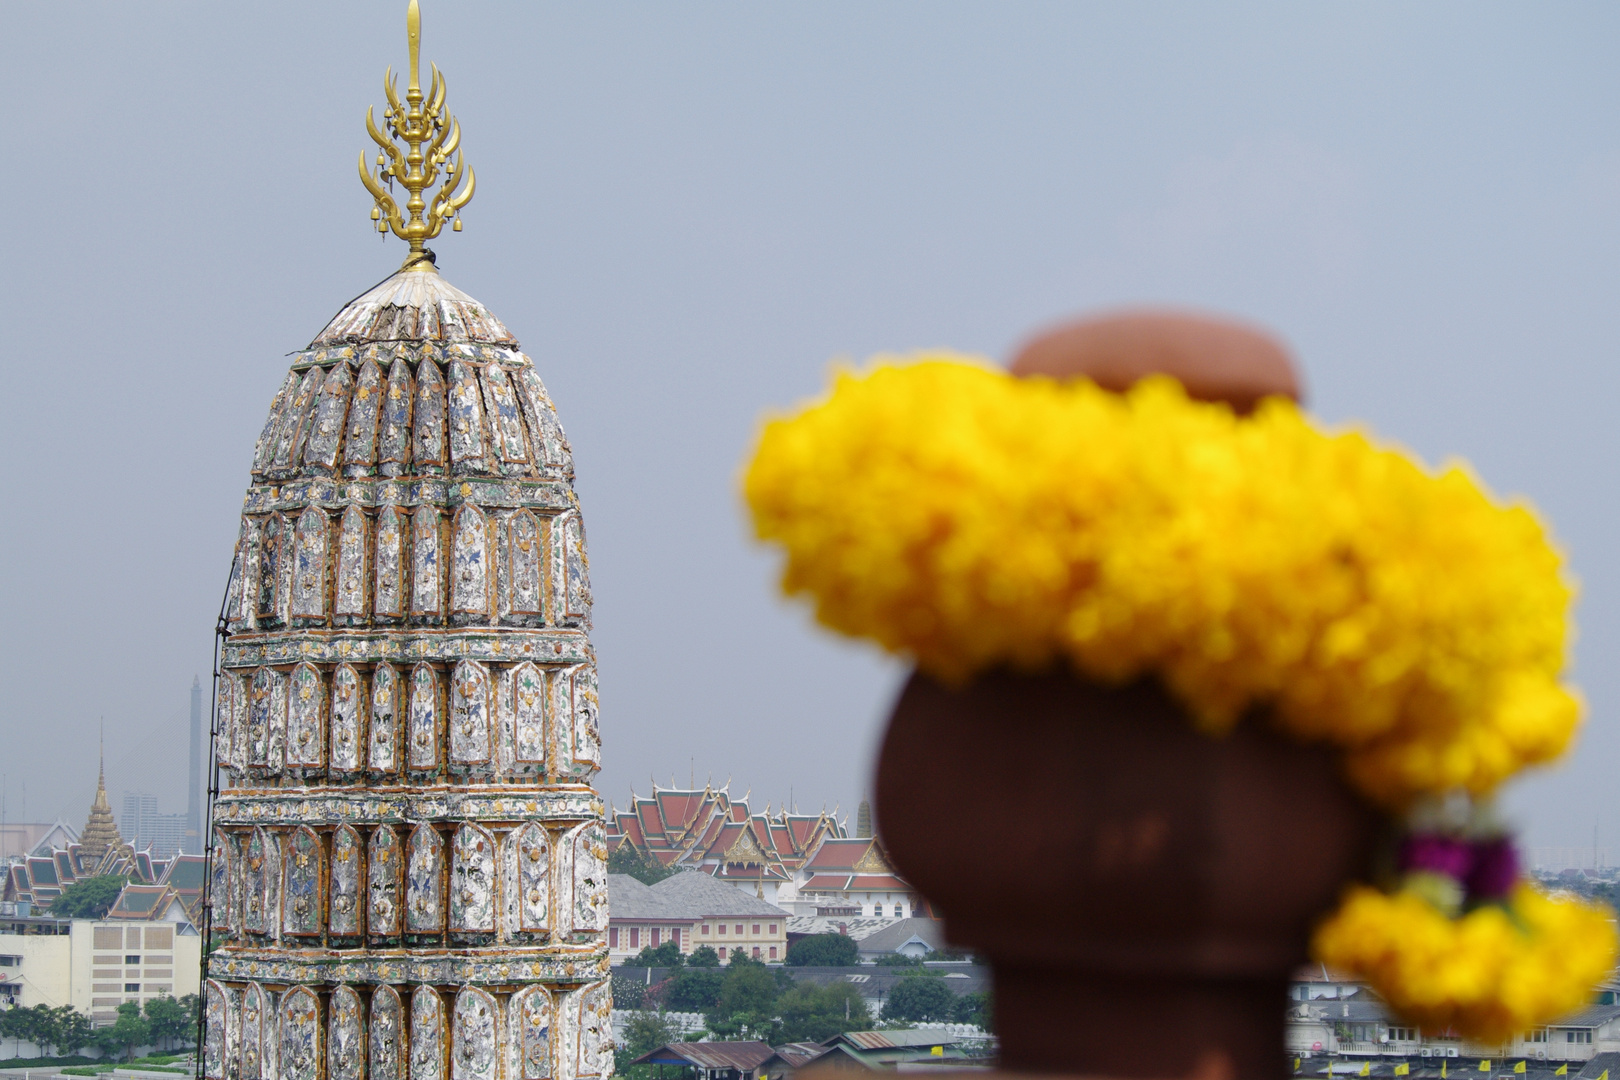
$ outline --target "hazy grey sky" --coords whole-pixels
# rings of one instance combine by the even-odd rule
[[[1463,453],[1497,491],[1529,494],[1554,524],[1584,585],[1577,670],[1592,712],[1575,762],[1518,786],[1512,800],[1537,844],[1590,844],[1594,823],[1620,841],[1620,788],[1608,780],[1620,745],[1620,564],[1615,497],[1620,461],[1620,10],[1609,4],[473,4],[424,0],[424,54],[443,69],[479,186],[461,232],[436,244],[447,279],[490,306],[520,338],[551,389],[574,447],[592,557],[608,799],[696,770],[767,800],[854,807],[867,786],[872,743],[901,671],[863,646],[831,640],[774,595],[775,558],[748,543],[734,480],[760,413],[818,391],[831,358],[940,345],[1004,356],[1028,333],[1059,317],[1126,302],[1172,302],[1231,312],[1271,326],[1298,349],[1320,417],[1364,420],[1430,458]],[[376,238],[354,167],[386,65],[404,65],[403,0],[378,3],[0,4],[0,88],[8,163],[0,287],[6,408],[0,544],[0,759],[14,821],[27,783],[27,817],[83,819],[93,792],[97,718],[106,717],[109,788],[156,790],[165,810],[184,810],[185,718],[192,674],[205,675],[252,445],[288,361],[345,301],[398,266],[404,245]]]

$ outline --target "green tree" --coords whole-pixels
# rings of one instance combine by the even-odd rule
[[[115,901],[127,880],[123,875],[102,875],[81,880],[69,885],[54,901],[49,909],[52,916],[58,918],[98,919],[103,917]]]
[[[665,866],[654,857],[641,851],[627,841],[623,841],[610,856],[608,862],[608,872],[612,874],[624,874],[634,877],[648,885],[652,885],[670,876],[676,871]]]
[[[705,944],[697,947],[685,959],[686,965],[690,967],[717,968],[721,965],[718,954],[714,948]]]
[[[674,1011],[699,1012],[708,1013],[718,1002],[726,975],[717,967],[689,965],[676,973],[664,994],[663,1006]]]
[[[994,1030],[991,995],[987,992],[974,992],[958,997],[952,1007],[950,1018],[953,1022],[975,1024],[989,1032]]]
[[[93,1042],[95,1029],[93,1023],[89,1017],[77,1011],[70,1006],[64,1005],[52,1010],[56,1015],[56,1022],[54,1034],[56,1048],[59,1055],[72,1055]]]
[[[941,979],[921,977],[905,977],[890,992],[882,1010],[882,1019],[887,1020],[914,1021],[946,1021],[950,1019],[955,996]]]
[[[671,940],[655,948],[651,946],[645,947],[623,966],[649,968],[657,967],[668,968],[678,968],[684,965],[684,957],[678,945]]]
[[[151,1025],[142,1017],[140,1005],[131,1001],[118,1006],[118,1015],[114,1024],[95,1030],[94,1044],[107,1055],[121,1054],[126,1061],[132,1060],[135,1047],[149,1044],[152,1040]]]
[[[787,951],[786,963],[791,966],[853,966],[859,962],[858,947],[854,940],[845,935],[836,933],[824,933],[805,936],[794,942]]]
[[[894,968],[922,968],[927,958],[931,958],[933,954],[926,957],[914,957],[898,953],[888,953],[874,957],[874,963],[879,966]]]
[[[35,1037],[38,1023],[34,1009],[17,1006],[0,1011],[0,1037],[14,1040],[13,1057],[20,1055],[20,1042],[25,1041],[37,1044]]]
[[[678,1040],[676,1029],[663,1013],[648,1010],[638,1012],[628,1019],[625,1029],[625,1048],[632,1060],[659,1047]]]
[[[170,995],[146,1000],[144,1007],[145,1018],[149,1025],[153,1044],[163,1049],[172,1048],[176,1043],[192,1039],[195,1035],[196,1018],[194,1014],[189,1013],[184,1004]]]
[[[843,1032],[865,1030],[871,1027],[871,1018],[865,1000],[854,985],[841,980],[824,986],[817,986],[811,983],[797,983],[778,997],[774,1007],[780,1022],[779,1038],[785,1042],[813,1041],[820,1042]]]
[[[735,954],[726,972],[717,1001],[705,1016],[710,1030],[720,1035],[741,1038],[756,1038],[772,1042],[774,1010],[778,989],[777,979],[763,964],[740,954]]]
[[[58,1057],[65,1051],[71,1053],[90,1042],[91,1022],[67,1004],[53,1008],[40,1004],[25,1010],[21,1009],[11,1010],[27,1014],[26,1018],[18,1017],[17,1022],[24,1033],[23,1037],[34,1043],[41,1051],[51,1050]]]
[[[186,1031],[177,1038],[181,1046],[196,1046],[199,1028],[202,1021],[202,1000],[198,994],[184,994],[179,999],[179,1004],[186,1014]]]

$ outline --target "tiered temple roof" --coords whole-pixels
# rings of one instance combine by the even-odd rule
[[[625,843],[667,866],[696,869],[732,880],[789,881],[826,841],[845,837],[843,825],[830,813],[798,814],[784,808],[773,816],[768,805],[763,813],[752,813],[746,795],[740,800],[732,799],[728,787],[696,789],[659,788],[655,783],[652,797],[631,796],[630,806],[622,811],[615,808],[609,817],[607,838],[610,852]]]
[[[130,879],[107,917],[151,919],[164,917],[171,904],[179,904],[188,922],[199,919],[205,860],[202,855],[180,855],[168,860],[153,857],[149,849],[133,853],[126,844],[109,848],[98,858],[92,858],[79,843],[53,850],[49,855],[31,855],[4,868],[4,877],[0,881],[0,899],[10,902],[24,902],[45,909],[71,885],[94,876],[119,875]],[[147,905],[135,898],[148,894],[165,896],[163,904]]]
[[[821,844],[804,868],[811,875],[800,887],[806,892],[826,891],[852,892],[861,890],[882,891],[910,888],[895,872],[878,838],[830,838]]]

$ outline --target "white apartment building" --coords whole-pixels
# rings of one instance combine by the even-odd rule
[[[118,1005],[168,995],[177,997],[198,992],[201,940],[187,923],[0,918],[0,1004],[61,1006],[70,1005],[99,1024],[113,1022]]]

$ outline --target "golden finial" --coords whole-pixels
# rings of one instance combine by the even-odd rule
[[[410,0],[406,17],[411,71],[404,105],[400,101],[391,65],[385,77],[385,92],[389,104],[384,114],[387,136],[375,124],[372,109],[368,107],[367,126],[371,138],[381,148],[371,169],[363,152],[358,163],[361,179],[376,201],[371,215],[379,232],[390,231],[410,244],[410,253],[401,269],[435,271],[431,255],[425,248],[426,241],[438,237],[446,220],[453,221],[453,231],[461,231],[460,210],[473,196],[476,179],[470,166],[465,167],[465,185],[460,187],[464,169],[463,156],[459,153],[460,127],[444,105],[445,82],[435,65],[430,65],[433,79],[425,96],[419,84],[420,13],[417,0]],[[391,194],[396,180],[411,194],[402,211]],[[446,179],[429,204],[421,194],[437,180],[442,166]]]

